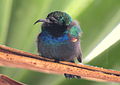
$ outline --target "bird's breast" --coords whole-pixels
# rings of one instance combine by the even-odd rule
[[[52,37],[51,35],[43,33],[41,33],[38,37],[38,52],[42,54],[41,55],[45,57],[54,59],[67,61],[68,60],[74,60],[72,59],[78,55],[79,45],[79,41],[77,42],[72,42],[70,37],[68,36],[70,35],[65,34],[62,36],[55,38],[57,37]]]

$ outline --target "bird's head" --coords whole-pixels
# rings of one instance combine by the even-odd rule
[[[72,20],[72,19],[67,13],[59,11],[57,11],[49,13],[46,19],[40,19],[35,22],[35,24],[39,22],[43,22],[42,26],[42,30],[46,30],[54,36],[59,36],[63,34],[66,29],[67,31],[67,27],[71,24]]]

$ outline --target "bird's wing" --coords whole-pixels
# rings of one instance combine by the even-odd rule
[[[77,38],[81,37],[82,33],[83,33],[80,27],[80,26],[77,21],[73,21],[71,24],[71,27],[69,29],[69,34],[73,37]]]

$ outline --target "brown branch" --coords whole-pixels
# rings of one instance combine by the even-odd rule
[[[14,80],[13,80],[2,74],[0,74],[0,85],[26,85],[24,84],[23,84]]]
[[[19,68],[23,68],[37,71],[42,72],[54,73],[59,74],[64,74],[64,73],[76,75],[83,77],[81,78],[86,78],[88,79],[104,81],[113,82],[120,82],[120,71],[117,71],[105,69],[97,67],[90,66],[81,64],[77,64],[66,62],[61,61],[58,63],[54,62],[54,60],[50,59],[44,58],[40,56],[25,52],[15,49],[11,48],[1,45],[0,46],[0,65],[3,66],[15,67]]]

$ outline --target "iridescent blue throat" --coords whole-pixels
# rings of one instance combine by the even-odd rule
[[[51,36],[49,33],[44,31],[45,32],[42,32],[39,38],[41,38],[44,43],[45,41],[45,44],[52,45],[59,45],[68,43],[69,38],[68,35],[67,33],[66,35],[66,33],[61,36],[56,38],[56,37]]]

